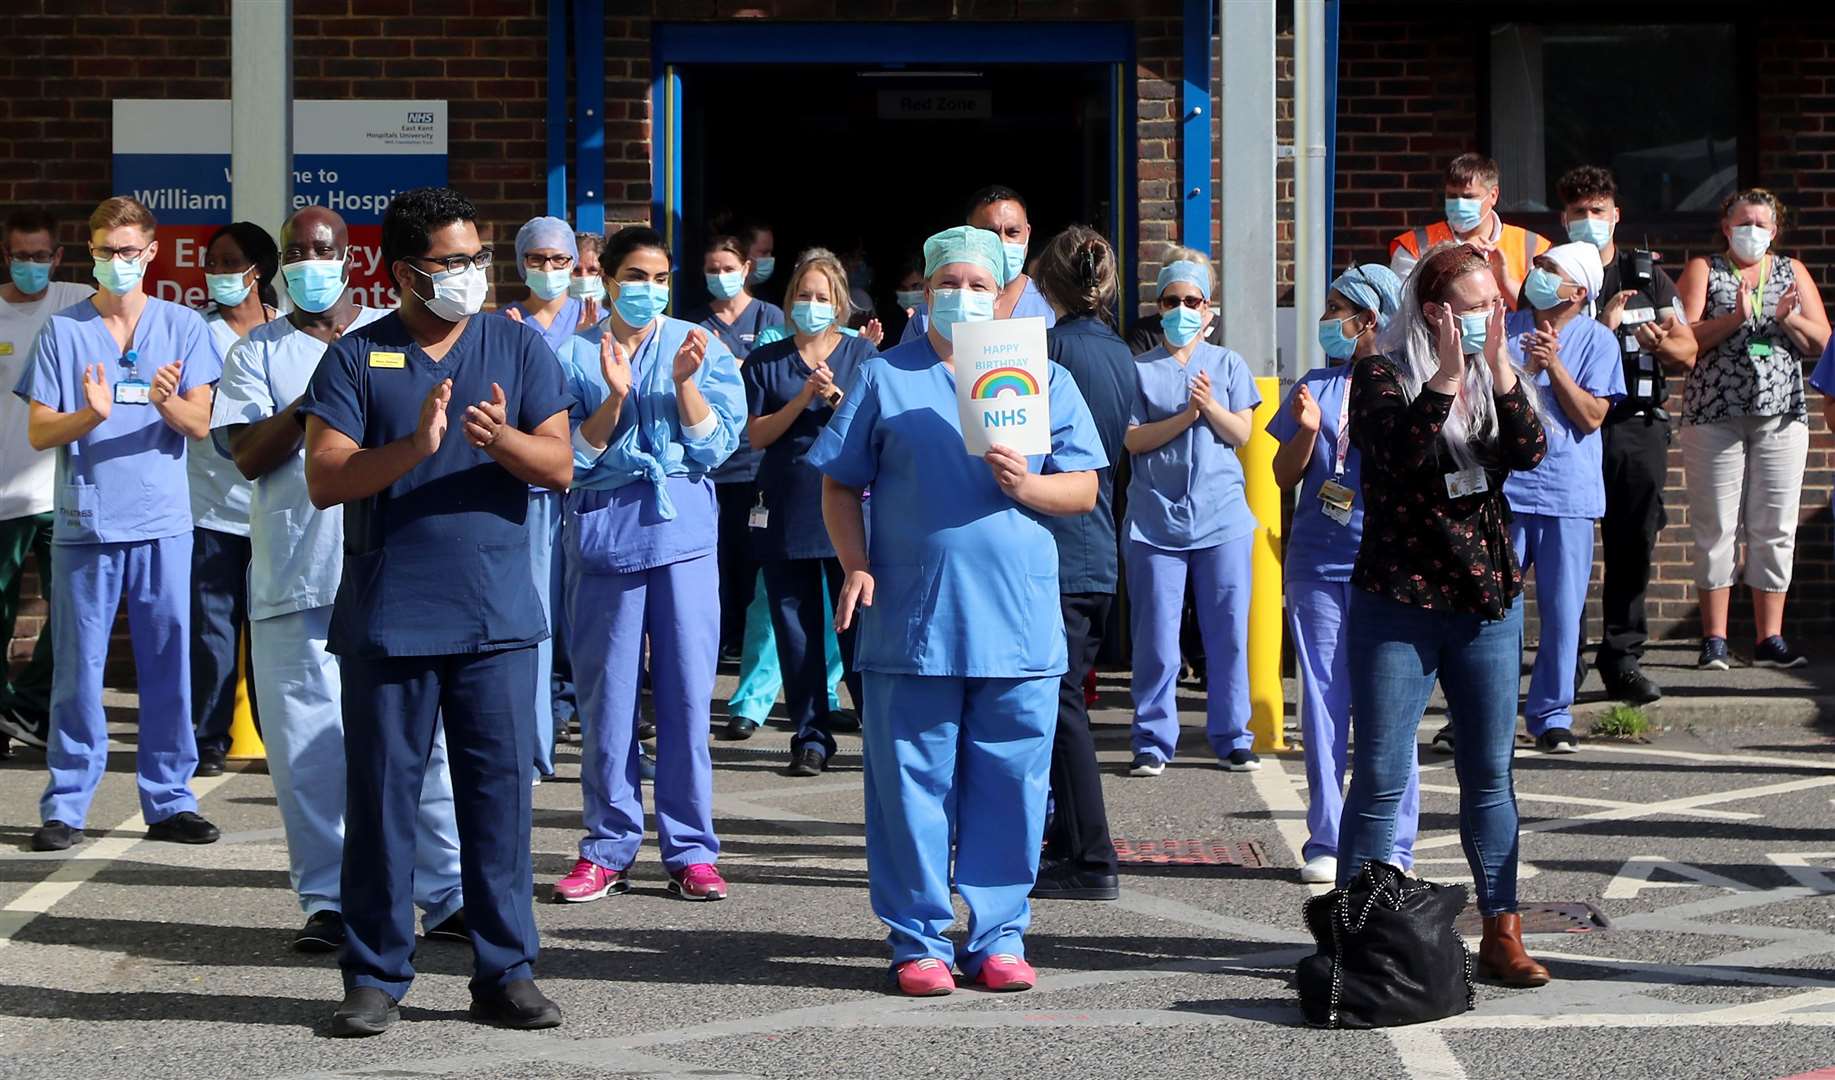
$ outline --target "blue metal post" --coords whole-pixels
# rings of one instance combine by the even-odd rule
[[[1207,254],[1211,252],[1212,161],[1211,140],[1210,87],[1214,0],[1184,0],[1181,120],[1181,185],[1178,197],[1181,204],[1181,238],[1184,245]]]
[[[603,232],[605,225],[604,201],[605,159],[604,126],[604,101],[605,73],[604,54],[605,26],[603,0],[573,0],[575,67],[575,128],[576,134],[575,227],[582,232]]]
[[[550,0],[548,15],[547,98],[546,132],[547,138],[547,214],[565,219],[568,215],[567,178],[566,105],[568,88],[566,56],[567,52],[568,0]]]
[[[1335,171],[1338,86],[1339,29],[1341,12],[1341,0],[1324,0],[1324,25],[1323,60],[1325,68],[1324,86],[1325,142],[1324,239],[1328,276],[1335,261],[1334,233],[1336,175]]]

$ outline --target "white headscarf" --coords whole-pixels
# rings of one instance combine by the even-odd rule
[[[1603,283],[1603,267],[1598,247],[1589,242],[1573,242],[1550,248],[1544,255],[1558,266],[1568,278],[1585,288],[1588,293],[1587,314],[1590,318],[1596,310]]]

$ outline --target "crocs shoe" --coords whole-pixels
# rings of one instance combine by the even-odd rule
[[[907,996],[918,997],[944,996],[953,992],[957,985],[946,963],[934,958],[926,957],[901,963],[896,969],[896,978],[900,992]]]
[[[1036,980],[1036,971],[1021,958],[1013,954],[996,954],[987,959],[973,980],[973,984],[993,992],[1011,992],[1028,990],[1034,987]]]
[[[606,868],[583,857],[576,861],[572,870],[553,887],[552,900],[558,903],[581,903],[595,901],[608,895],[628,892],[630,887],[626,871]]]
[[[716,901],[725,899],[727,895],[727,885],[714,864],[693,864],[678,872],[671,872],[667,891],[685,900],[700,901]]]

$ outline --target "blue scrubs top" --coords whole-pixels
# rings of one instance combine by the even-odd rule
[[[874,604],[858,613],[857,669],[879,673],[984,678],[1026,678],[1061,675],[1068,667],[1054,543],[1042,521],[998,489],[986,462],[963,451],[954,374],[942,364],[926,338],[866,360],[808,457],[810,465],[849,488],[873,488],[869,506],[869,567],[876,581]],[[1040,474],[1094,470],[1109,464],[1089,412],[1070,374],[1054,363],[1048,380],[1053,450],[1028,459]]]
[[[195,527],[246,537],[249,533],[250,484],[240,473],[229,456],[219,451],[212,439],[207,438],[192,441],[187,454],[187,467],[192,514]],[[226,358],[238,340],[237,333],[217,310],[203,316],[219,355]]]
[[[582,300],[569,295],[550,326],[544,327],[531,314],[527,298],[516,302],[495,313],[507,317],[508,308],[515,308],[522,313],[522,324],[537,332],[557,355],[578,331]]]
[[[1819,359],[1807,384],[1826,396],[1835,397],[1835,337],[1832,337]]]
[[[1605,498],[1602,465],[1602,437],[1598,429],[1582,435],[1555,399],[1549,374],[1543,371],[1532,380],[1541,392],[1547,417],[1554,422],[1544,424],[1548,452],[1534,470],[1510,472],[1503,489],[1512,512],[1551,516],[1596,519],[1604,516]],[[1615,402],[1627,395],[1617,336],[1593,318],[1575,316],[1558,332],[1560,361],[1578,385],[1592,395]],[[1535,329],[1535,312],[1524,309],[1507,314],[1505,324],[1509,346],[1519,361],[1523,355],[1522,337]]]
[[[786,329],[785,313],[778,306],[754,296],[752,301],[730,325],[714,314],[709,306],[703,306],[688,316],[689,321],[697,323],[719,339],[739,362],[742,367],[754,350],[767,342],[758,340],[761,333],[770,328]],[[720,467],[713,471],[712,478],[716,484],[752,482],[756,478],[763,455],[750,446],[742,422],[737,448]]]
[[[437,451],[377,495],[344,505],[344,566],[330,625],[329,650],[336,655],[372,657],[471,654],[530,646],[549,635],[541,604],[533,589],[528,536],[528,485],[463,438],[463,409],[492,395],[493,382],[505,391],[509,423],[528,432],[570,405],[559,364],[536,330],[504,318],[473,316],[445,355],[436,362],[419,347],[396,312],[347,334],[327,350],[310,383],[302,410],[368,449],[413,435],[425,397],[445,378],[453,381],[448,428]]]
[[[1354,494],[1350,522],[1341,525],[1323,512],[1318,490],[1337,472],[1337,446],[1341,419],[1348,425],[1349,416],[1344,408],[1350,388],[1352,363],[1347,362],[1306,372],[1265,427],[1268,433],[1283,444],[1298,435],[1299,428],[1290,411],[1294,395],[1304,385],[1318,404],[1321,416],[1313,452],[1295,497],[1293,517],[1286,548],[1284,571],[1289,580],[1349,582],[1363,534],[1363,502],[1360,480],[1360,456],[1355,446],[1347,445],[1343,473],[1336,479]]]
[[[1055,312],[1036,287],[1034,282],[1029,276],[1009,318],[1042,317],[1048,329],[1056,324]],[[926,335],[928,328],[928,312],[926,303],[919,302],[901,335],[900,344],[905,343]]]
[[[701,432],[687,433],[679,417],[672,374],[674,356],[696,324],[660,315],[632,359],[632,390],[621,408],[618,423],[604,452],[589,455],[576,448],[573,485],[566,500],[569,513],[566,546],[587,572],[630,573],[708,554],[716,548],[718,511],[710,474],[734,451],[745,416],[744,396],[735,358],[717,338],[709,337],[705,358],[693,380],[712,410]],[[599,342],[609,330],[610,317],[572,339],[562,360],[575,405],[569,420],[574,430],[604,401],[607,393],[599,358]]]
[[[1127,513],[1129,538],[1169,551],[1199,550],[1235,540],[1252,533],[1259,524],[1245,502],[1243,471],[1236,451],[1201,419],[1153,452],[1133,455]],[[1234,412],[1259,406],[1261,397],[1242,357],[1230,350],[1200,341],[1184,366],[1161,345],[1135,359],[1135,388],[1129,423],[1135,426],[1164,419],[1187,410],[1191,382],[1201,371],[1209,374],[1214,398]]]
[[[757,477],[759,493],[768,512],[766,528],[749,530],[754,556],[761,560],[821,559],[834,558],[822,511],[822,477],[807,461],[809,451],[835,411],[819,398],[813,399],[785,432],[764,451]],[[811,371],[790,339],[763,346],[749,357],[743,370],[749,414],[755,417],[775,413],[797,397]],[[846,393],[860,364],[879,354],[866,339],[842,335],[827,361],[836,385]]]
[[[53,542],[63,544],[135,542],[186,534],[193,530],[186,462],[187,439],[167,424],[153,405],[114,403],[109,418],[81,438],[58,449]],[[33,356],[14,391],[24,399],[67,413],[84,409],[83,366],[104,363],[111,389],[125,379],[123,351],[117,346],[92,300],[87,299],[51,316],[38,335]],[[201,315],[186,307],[149,296],[134,331],[131,348],[137,355],[137,378],[150,384],[161,365],[183,360],[179,393],[219,381],[222,360]]]
[[[1071,374],[1089,409],[1107,460],[1120,462],[1134,390],[1134,367],[1130,348],[1108,325],[1093,317],[1072,317],[1047,330],[1048,357]],[[1119,576],[1114,509],[1114,470],[1112,465],[1100,470],[1097,505],[1090,514],[1043,519],[1057,542],[1059,561],[1059,587],[1062,594],[1114,594]]]

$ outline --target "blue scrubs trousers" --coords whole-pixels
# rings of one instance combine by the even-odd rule
[[[1251,749],[1255,738],[1249,729],[1250,709],[1246,649],[1251,590],[1252,535],[1211,547],[1185,551],[1168,551],[1133,539],[1127,542],[1125,549],[1133,647],[1132,691],[1135,706],[1132,752],[1172,760],[1179,735],[1177,684],[1180,667],[1179,633],[1188,575],[1191,581],[1208,674],[1206,733],[1213,752],[1222,759],[1235,749]]]
[[[1043,834],[1053,731],[1057,722],[1059,676],[1007,679],[888,674],[870,671],[863,674],[864,694],[865,820],[870,900],[876,915],[889,926],[893,966],[929,956],[952,964],[972,979],[990,956],[1002,953],[1024,956],[1022,937],[1030,922],[1029,894],[1036,878]],[[951,884],[969,909],[966,941],[958,949],[944,936],[955,920]],[[952,832],[956,843],[952,876]]]
[[[756,592],[746,610],[744,639],[738,683],[728,703],[728,715],[742,717],[761,724],[765,722],[783,687],[783,682],[768,596],[761,571],[757,576]],[[832,711],[842,708],[836,689],[843,677],[841,654],[831,621],[824,633],[828,707]],[[857,710],[860,706],[860,697],[853,701]]]
[[[1537,652],[1523,709],[1529,735],[1538,737],[1551,728],[1572,729],[1571,707],[1575,696],[1575,678],[1585,615],[1585,604],[1593,566],[1594,524],[1591,519],[1518,513],[1510,525],[1511,541],[1525,575],[1534,567],[1536,606],[1540,622]]]
[[[50,779],[41,800],[41,819],[83,828],[90,803],[107,766],[108,738],[101,694],[109,642],[119,603],[126,603],[138,676],[139,697],[137,763],[139,798],[144,820],[150,825],[198,807],[189,785],[197,764],[189,678],[191,533],[153,540],[116,543],[58,545],[53,563],[52,626],[56,656],[47,757]]]
[[[761,571],[770,602],[770,613],[791,720],[797,727],[791,743],[793,756],[812,741],[821,747],[824,758],[833,756],[837,746],[830,729],[833,694],[828,662],[828,642],[834,638],[834,619],[829,597],[840,592],[843,576],[839,561],[830,558],[762,561]],[[854,628],[841,633],[837,646],[852,699],[858,704],[863,693],[858,674],[853,671]]]
[[[585,833],[579,855],[611,870],[630,868],[645,832],[636,731],[646,636],[651,644],[649,669],[656,730],[656,776],[653,789],[658,838],[666,869],[673,873],[692,865],[716,863],[719,849],[712,818],[712,764],[708,738],[720,632],[716,556],[709,554],[630,573],[585,573],[569,559],[569,606],[575,679],[583,721],[582,792]]]
[[[460,846],[461,875],[467,922],[474,950],[473,995],[482,995],[531,976],[539,938],[532,911],[531,794],[527,765],[534,752],[534,720],[528,688],[535,680],[536,649],[532,646],[487,653],[379,658],[340,657],[348,793],[341,887],[347,942],[341,961],[346,989],[377,987],[399,1001],[412,983],[415,940],[413,910],[421,799],[439,728],[445,729]]]
[[[528,535],[534,587],[541,602],[544,619],[552,631],[557,621],[551,593],[552,572],[561,525],[561,494],[548,490],[530,490],[528,512]],[[534,687],[536,748],[534,758],[535,772],[542,776],[553,776],[555,771],[553,759],[555,740],[553,712],[554,634],[537,645],[537,669]]]
[[[1344,783],[1352,725],[1345,639],[1345,620],[1353,587],[1349,582],[1288,580],[1287,609],[1300,691],[1299,714],[1309,795],[1307,818],[1309,839],[1303,847],[1302,859],[1338,855]],[[1419,800],[1419,761],[1410,759],[1407,785],[1398,808],[1392,863],[1406,869],[1413,865],[1412,847],[1418,828]]]
[[[323,910],[341,911],[341,876],[346,798],[346,765],[338,658],[326,651],[332,607],[328,605],[254,621],[249,625],[257,694],[270,703],[262,738],[288,847],[290,881],[307,916]],[[444,734],[436,731],[419,799],[414,846],[413,901],[423,909],[425,926],[437,925],[462,907],[460,850]]]
[[[201,752],[210,748],[225,754],[230,746],[230,727],[233,722],[243,629],[248,625],[248,574],[252,548],[249,537],[201,527],[194,529],[191,584],[191,682],[197,744]],[[254,691],[255,679],[250,677],[250,707],[259,731],[259,695]]]

